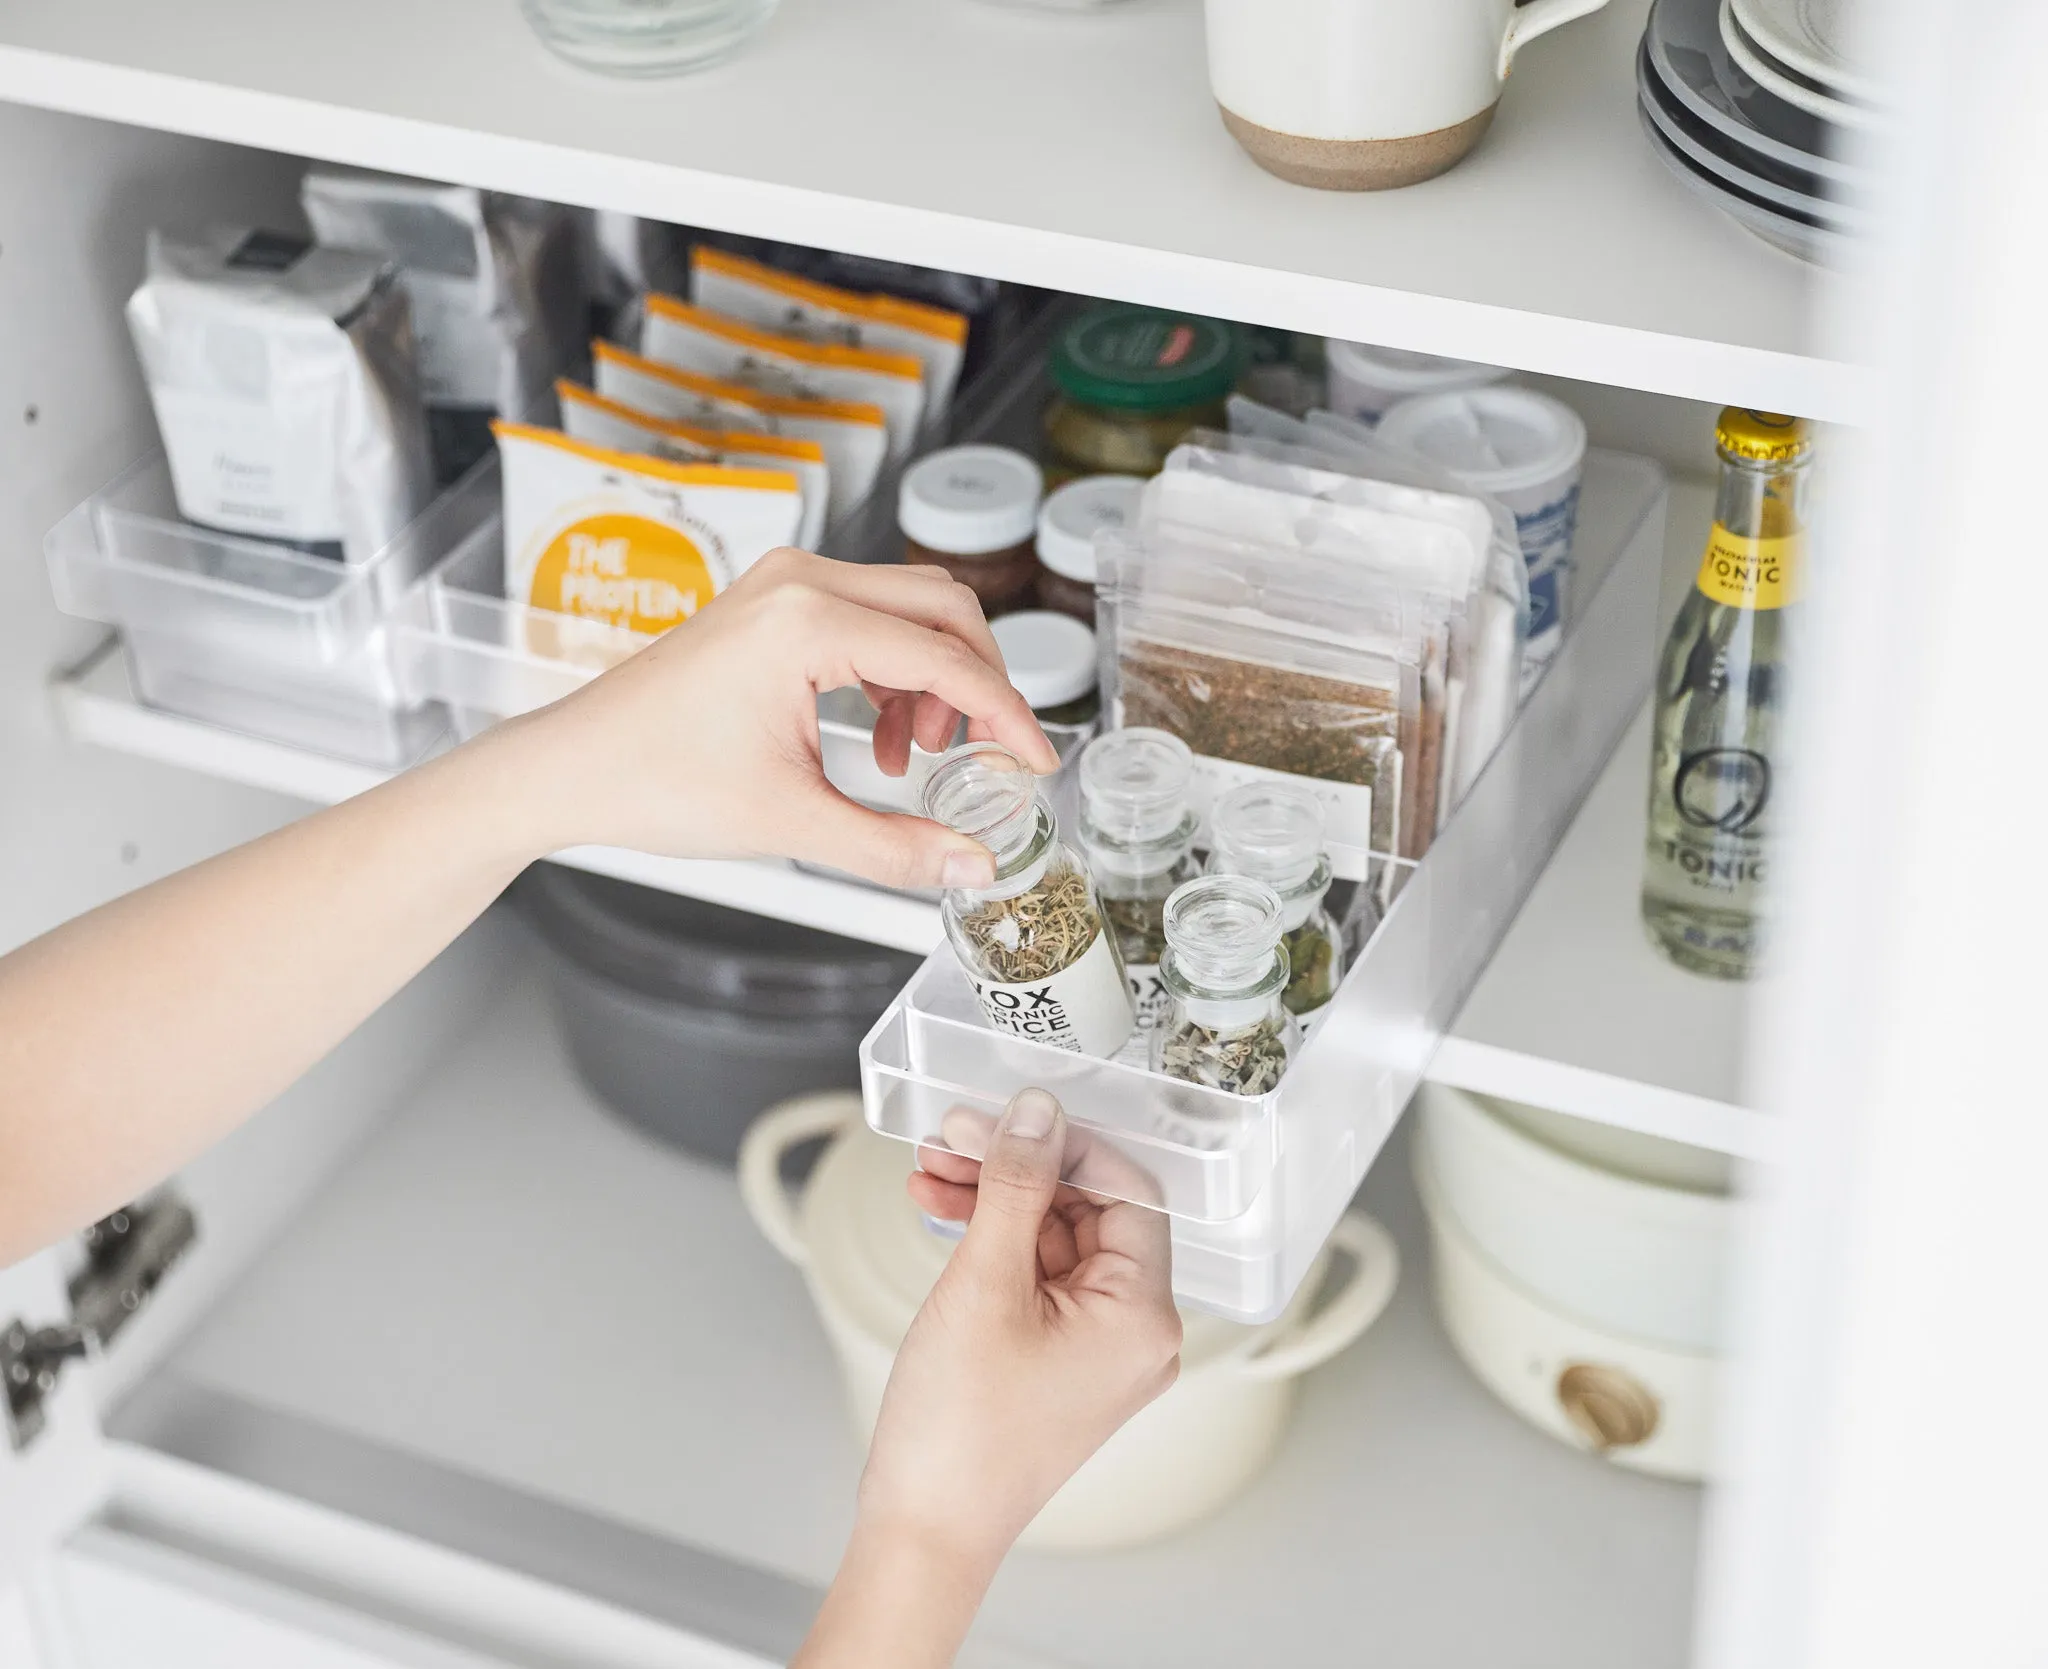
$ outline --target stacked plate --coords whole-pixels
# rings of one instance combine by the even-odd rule
[[[1853,0],[1656,0],[1637,60],[1639,109],[1652,145],[1682,183],[1772,245],[1805,259],[1839,263],[1868,223],[1870,174],[1851,159],[1861,139],[1886,121],[1878,89],[1842,49]]]

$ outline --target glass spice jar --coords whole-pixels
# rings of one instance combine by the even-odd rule
[[[1092,627],[1096,621],[1096,535],[1136,525],[1144,479],[1130,475],[1095,475],[1070,480],[1048,494],[1040,511],[1035,547],[1038,560],[1037,599],[1041,608],[1060,611]]]
[[[1225,402],[1235,383],[1239,357],[1233,328],[1219,321],[1126,305],[1103,305],[1085,311],[1062,330],[1050,354],[1049,371],[1056,392],[1043,417],[1047,481],[1056,486],[1076,476],[1107,473],[1152,476],[1191,429],[1223,426]]]
[[[1284,1004],[1308,1031],[1334,995],[1344,968],[1344,939],[1324,902],[1334,875],[1324,843],[1324,806],[1312,791],[1283,782],[1261,780],[1241,784],[1218,798],[1210,812],[1210,873],[1244,875],[1269,885],[1280,898],[1283,910],[1282,929],[1290,969]]]
[[[1183,1081],[1248,1097],[1266,1094],[1278,1085],[1297,1046],[1300,1029],[1283,1001],[1289,978],[1288,956],[1281,944],[1283,905],[1278,893],[1261,881],[1238,875],[1206,875],[1183,884],[1169,896],[1162,916],[1167,949],[1161,966],[1168,1008],[1151,1035],[1154,1070]]]
[[[1038,465],[1020,451],[992,445],[950,447],[930,454],[906,470],[899,489],[898,524],[906,539],[905,561],[938,565],[975,592],[987,617],[1032,605],[1037,573],[1035,540],[1043,481]]]
[[[922,814],[978,841],[996,858],[996,877],[988,888],[948,890],[940,906],[945,929],[987,1020],[999,1030],[1070,1052],[1107,1058],[1121,1050],[1133,1031],[1133,1011],[1120,960],[1083,863],[1063,841],[1033,772],[998,744],[982,742],[951,749],[932,770],[919,796]]]
[[[1025,698],[1064,763],[1078,753],[1096,732],[1100,713],[1097,642],[1093,630],[1065,615],[1032,608],[1012,613],[991,624],[991,630],[1014,688]]]
[[[1081,755],[1079,838],[1098,889],[1102,909],[1117,942],[1134,1005],[1139,1034],[1149,1034],[1166,1008],[1159,966],[1166,948],[1164,910],[1168,895],[1200,872],[1192,849],[1199,822],[1188,802],[1194,758],[1185,744],[1167,732],[1146,727],[1113,731],[1092,741]]]

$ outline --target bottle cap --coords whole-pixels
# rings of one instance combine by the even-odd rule
[[[1133,727],[1101,735],[1090,742],[1080,757],[1079,776],[1085,830],[1130,845],[1161,841],[1178,834],[1187,820],[1187,794],[1193,775],[1193,753],[1183,741],[1162,729]]]
[[[1137,412],[1158,412],[1222,401],[1232,390],[1238,371],[1238,349],[1234,330],[1218,320],[1111,303],[1089,309],[1065,327],[1055,341],[1048,363],[1053,382],[1062,393],[1083,404]]]
[[[1041,562],[1053,572],[1078,583],[1093,584],[1096,579],[1095,535],[1135,525],[1144,480],[1135,476],[1110,474],[1078,478],[1064,484],[1046,497],[1037,525],[1036,552]]]
[[[1315,874],[1324,853],[1324,807],[1312,792],[1281,782],[1254,781],[1241,784],[1218,797],[1210,812],[1210,831],[1213,871],[1256,878],[1284,891],[1298,886]]]
[[[1197,985],[1232,990],[1252,985],[1268,975],[1282,934],[1282,903],[1276,892],[1262,881],[1239,875],[1206,875],[1181,884],[1168,898],[1163,908],[1163,934],[1185,977]]]
[[[997,743],[977,741],[948,750],[933,767],[919,793],[920,814],[982,843],[1001,861],[1026,845],[1037,824],[1038,780],[1030,768]]]
[[[1584,421],[1568,405],[1548,395],[1516,386],[1492,386],[1411,397],[1392,406],[1381,419],[1377,433],[1390,443],[1427,458],[1473,491],[1497,495],[1537,487],[1569,476],[1580,467],[1588,440]]]
[[[1791,462],[1803,457],[1811,447],[1810,425],[1802,418],[1744,408],[1730,408],[1722,410],[1716,426],[1716,445],[1725,456],[1753,462]]]
[[[990,630],[1002,655],[1012,684],[1035,711],[1054,708],[1079,699],[1097,687],[1097,636],[1090,628],[1065,614],[1029,609],[1002,616],[991,622]]]
[[[907,538],[930,550],[953,556],[986,555],[1006,551],[1031,539],[1036,528],[1044,478],[1037,464],[1020,452],[1005,447],[978,445],[948,448],[929,454],[905,471],[899,492],[898,525]]]

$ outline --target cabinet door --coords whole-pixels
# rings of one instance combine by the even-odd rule
[[[54,1388],[37,1395],[33,1383],[8,1385],[7,1413],[0,1415],[0,1589],[11,1587],[97,1506],[107,1487],[108,1461],[87,1379],[74,1365],[56,1375]],[[55,1251],[46,1251],[0,1273],[0,1335],[17,1323],[31,1332],[68,1321],[71,1305]],[[33,1365],[21,1364],[22,1373],[34,1374]]]

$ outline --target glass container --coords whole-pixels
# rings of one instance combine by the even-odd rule
[[[1167,1005],[1159,968],[1166,948],[1164,908],[1173,890],[1200,873],[1192,849],[1199,822],[1187,801],[1194,759],[1186,744],[1165,731],[1143,727],[1111,732],[1092,741],[1081,756],[1079,837],[1121,956],[1141,1038],[1151,1032]]]
[[[542,40],[559,55],[582,67],[614,75],[654,77],[675,74],[703,67],[732,55],[771,18],[778,0],[521,0],[526,16]]]
[[[1796,617],[1807,515],[1805,502],[1811,447],[1806,423],[1794,418],[1733,408],[1723,412],[1716,433],[1721,464],[1714,522],[1695,586],[1679,611],[1658,666],[1642,911],[1653,944],[1680,967],[1712,977],[1740,979],[1753,975],[1762,959],[1771,821],[1779,789],[1785,641]]]
[[[1284,907],[1280,896],[1263,882],[1240,875],[1204,875],[1182,885],[1168,897],[1163,914],[1166,950],[1161,969],[1168,1007],[1152,1034],[1152,1066],[1164,1075],[1234,1095],[1261,1096],[1276,1088],[1297,1046],[1300,1031],[1283,998],[1289,982],[1289,959],[1281,944]]]
[[[943,924],[984,1016],[998,1030],[1082,1055],[1114,1056],[1131,1036],[1135,1017],[1121,962],[1083,862],[1060,838],[1056,821],[1032,770],[999,745],[980,741],[949,750],[933,768],[919,797],[922,814],[982,843],[996,859],[996,877],[988,888],[948,890],[941,903]]]
[[[975,592],[987,617],[1032,606],[1038,570],[1035,543],[1043,481],[1038,465],[1019,451],[992,445],[968,445],[943,449],[921,459],[904,473],[899,492],[898,521],[906,540],[905,561],[938,566]]]
[[[1211,874],[1239,874],[1267,883],[1281,899],[1284,942],[1290,969],[1285,1005],[1307,1028],[1313,1025],[1334,994],[1344,971],[1344,936],[1324,904],[1334,874],[1325,843],[1324,806],[1312,791],[1286,782],[1262,780],[1243,783],[1218,798],[1210,813]]]
[[[1037,594],[1040,607],[1064,613],[1093,628],[1096,623],[1096,574],[1095,539],[1098,533],[1136,525],[1143,480],[1130,475],[1098,475],[1072,479],[1048,495],[1041,509],[1036,536]]]
[[[1056,392],[1044,415],[1046,478],[1054,486],[1080,475],[1109,473],[1148,476],[1159,472],[1173,448],[1195,427],[1223,427],[1225,402],[1235,383],[1239,358],[1233,329],[1218,321],[1132,306],[1106,305],[1087,310],[1066,327],[1055,342],[1048,366]]]

